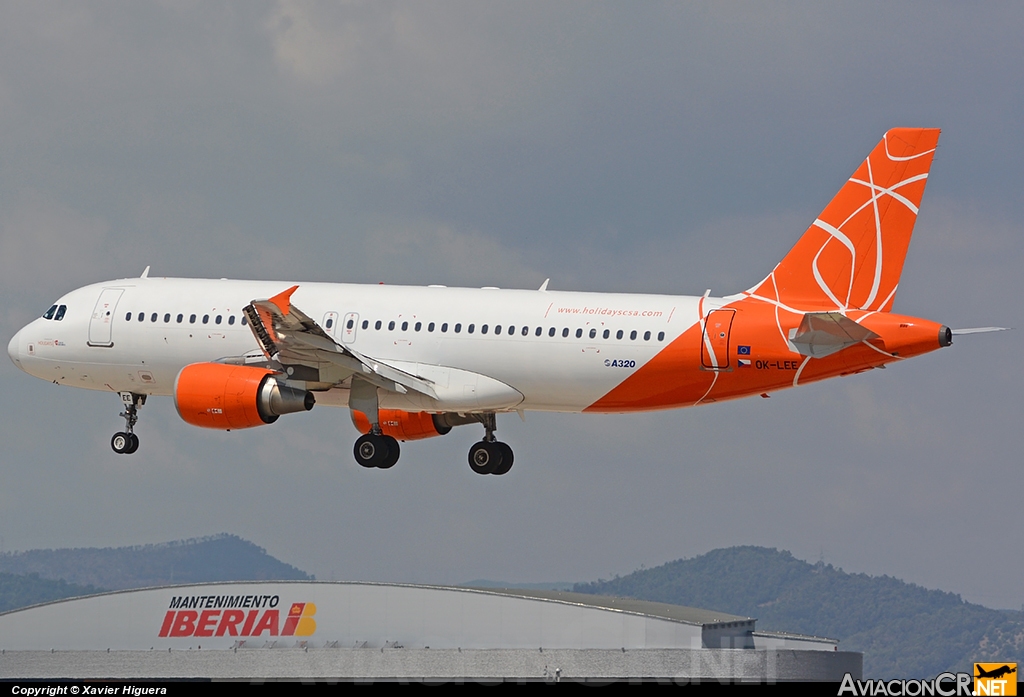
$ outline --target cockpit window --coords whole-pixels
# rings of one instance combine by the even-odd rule
[[[53,305],[44,313],[43,318],[48,320],[52,319],[58,307],[57,305]]]
[[[55,321],[61,321],[64,317],[68,306],[62,304],[58,308],[55,317],[54,316]]]

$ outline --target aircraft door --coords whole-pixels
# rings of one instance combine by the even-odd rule
[[[87,344],[96,347],[112,347],[112,323],[117,304],[124,291],[124,288],[104,288],[101,293],[94,308],[89,327],[89,336]]]
[[[338,320],[339,314],[333,311],[325,313],[322,326],[328,335],[334,337],[338,337]]]
[[[346,313],[341,331],[342,342],[345,344],[350,344],[355,341],[358,327],[359,318],[358,313]]]
[[[731,326],[735,316],[735,310],[729,309],[710,311],[705,318],[702,338],[701,357],[702,366],[706,369],[713,370],[728,370],[730,366],[730,338]]]

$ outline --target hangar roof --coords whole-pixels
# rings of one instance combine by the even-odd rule
[[[733,615],[723,612],[628,598],[604,596],[554,590],[536,590],[509,588],[479,588],[471,587],[470,590],[498,593],[513,596],[557,601],[583,606],[629,612],[691,624],[706,625],[741,622],[745,623],[754,622],[755,618]]]

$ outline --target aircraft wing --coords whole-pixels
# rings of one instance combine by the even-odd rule
[[[291,304],[290,297],[299,286],[295,286],[267,300],[255,300],[244,308],[250,327],[266,357],[285,366],[303,366],[319,368],[326,363],[334,367],[330,382],[339,382],[351,376],[357,376],[377,386],[402,395],[412,390],[437,400],[437,395],[430,380],[398,369],[339,344],[322,329],[313,319]]]

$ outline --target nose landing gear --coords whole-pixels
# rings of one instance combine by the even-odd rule
[[[134,434],[133,430],[138,420],[138,409],[145,404],[146,395],[127,392],[120,393],[122,401],[125,405],[125,411],[119,415],[125,419],[126,425],[125,431],[115,433],[111,440],[111,446],[114,452],[120,454],[131,454],[137,451],[139,447],[139,438]]]

